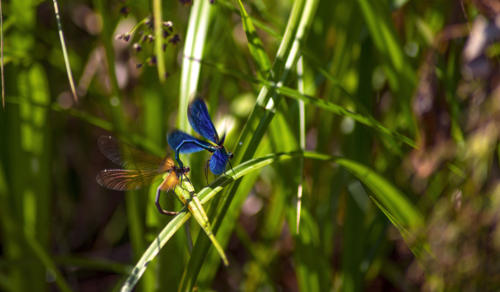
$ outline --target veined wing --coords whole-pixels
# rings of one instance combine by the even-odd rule
[[[203,150],[207,150],[212,151],[213,147],[210,143],[198,139],[186,133],[179,130],[172,131],[167,137],[168,143],[175,152],[180,145],[182,147],[178,151],[181,153],[191,153],[198,152]]]
[[[98,145],[101,152],[110,160],[114,163],[124,168],[141,169],[157,169],[166,163],[166,160],[154,155],[139,150],[125,143],[120,144],[118,140],[111,136],[100,136],[98,139]]]
[[[116,169],[106,169],[101,171],[100,171],[95,180],[102,186],[114,190],[120,191],[131,190],[135,190],[147,185],[151,184],[156,176],[163,172],[159,170],[138,170]]]
[[[205,102],[201,98],[196,98],[189,104],[188,111],[188,118],[191,125],[194,130],[206,139],[211,141],[216,144],[219,144],[219,138],[216,130],[213,124],[207,109]]]

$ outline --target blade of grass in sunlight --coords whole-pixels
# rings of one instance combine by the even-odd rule
[[[22,224],[26,240],[32,240],[37,245],[31,246],[35,253],[41,249],[46,249],[49,244],[50,213],[49,208],[52,197],[50,177],[50,151],[48,113],[46,107],[42,108],[33,106],[30,101],[48,106],[50,99],[49,82],[43,66],[38,63],[34,63],[17,75],[18,88],[20,95],[26,97],[27,102],[21,103],[18,111],[20,122],[13,130],[19,132],[19,141],[14,136],[10,143],[18,143],[16,151],[21,158],[17,159],[13,157],[15,164],[10,168],[12,172],[16,171],[20,176],[16,182],[16,186],[12,188],[11,194],[16,195],[20,208],[17,215]],[[30,262],[26,272],[31,275],[33,281],[42,280],[44,267],[37,262]],[[38,253],[37,256],[43,256],[41,263],[46,265],[46,259],[50,259],[48,255]],[[29,286],[34,284],[30,282],[25,283]],[[31,167],[34,163],[38,167]],[[36,287],[29,288],[24,289],[36,289]],[[27,180],[31,184],[25,184]]]
[[[296,213],[297,211],[296,220],[296,233],[299,233],[300,220],[301,212],[302,199],[303,189],[303,171],[304,163],[303,159],[299,159],[298,167],[299,171],[299,183],[297,189],[297,202]],[[304,101],[298,99],[299,117],[299,145],[301,150],[305,151],[306,147],[305,118],[305,108]],[[300,57],[297,63],[297,83],[298,91],[303,94],[305,93],[305,89],[303,77],[304,71],[303,59],[304,58]]]
[[[204,231],[219,254],[221,258],[226,266],[229,264],[227,257],[223,249],[216,239],[209,222],[205,211],[198,198],[195,193],[193,186],[189,183],[183,185],[184,190],[180,192],[176,192],[178,197],[187,208],[198,223]]]
[[[177,120],[177,127],[181,130],[190,133],[190,129],[186,113],[190,99],[195,95],[197,91],[201,67],[200,62],[195,60],[201,60],[203,56],[203,52],[205,45],[207,33],[211,17],[211,4],[207,1],[194,1],[190,14],[188,28],[186,35],[186,39],[184,43],[184,50],[183,54],[181,79],[180,83],[179,102]]]
[[[54,10],[58,27],[60,41],[67,72],[68,79],[73,97],[75,102],[79,101],[78,100],[78,96],[76,92],[75,82],[74,81],[72,73],[68,55],[65,42],[64,36],[62,28],[57,0],[53,0],[53,2]]]
[[[155,52],[157,59],[157,66],[158,76],[161,83],[164,83],[166,78],[165,61],[163,47],[164,41],[162,33],[163,33],[162,24],[162,0],[153,0],[154,29],[154,38],[155,36],[154,43]]]

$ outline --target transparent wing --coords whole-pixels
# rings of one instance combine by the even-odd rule
[[[189,104],[188,111],[188,118],[191,125],[194,130],[202,136],[216,144],[219,144],[219,138],[216,130],[212,122],[207,109],[205,102],[200,98],[196,98]]]
[[[168,158],[164,159],[137,149],[125,143],[120,144],[118,140],[111,136],[100,136],[98,139],[98,145],[101,152],[110,160],[114,163],[124,168],[143,169],[156,169],[164,166]]]
[[[100,171],[96,178],[96,180],[100,185],[109,189],[120,191],[131,190],[135,190],[147,185],[151,184],[151,183],[157,175],[161,174],[162,172],[158,170],[137,170],[115,169],[107,169]]]

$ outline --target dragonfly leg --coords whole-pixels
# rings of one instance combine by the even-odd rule
[[[156,193],[155,204],[158,210],[161,214],[173,216],[177,215],[179,212],[164,210],[161,206],[159,201],[161,192],[161,184],[157,189]]]
[[[229,159],[228,162],[233,173],[233,175],[236,175],[236,173],[235,173],[231,163]]]
[[[205,165],[205,169],[203,170],[205,170],[205,174],[207,185],[209,184],[208,179],[208,174],[209,160],[207,160]]]

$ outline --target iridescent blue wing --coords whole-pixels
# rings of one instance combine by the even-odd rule
[[[198,152],[203,150],[207,150],[213,152],[213,146],[209,143],[198,139],[184,132],[176,130],[167,135],[167,139],[168,143],[172,149],[176,152],[183,153],[191,153]]]
[[[188,111],[188,118],[191,125],[194,130],[202,136],[216,144],[219,144],[219,138],[216,130],[212,122],[207,109],[205,102],[200,98],[196,98],[189,104]]]
[[[210,171],[216,175],[219,175],[225,171],[227,163],[229,159],[229,157],[225,151],[221,149],[217,149],[213,154],[209,162]]]

